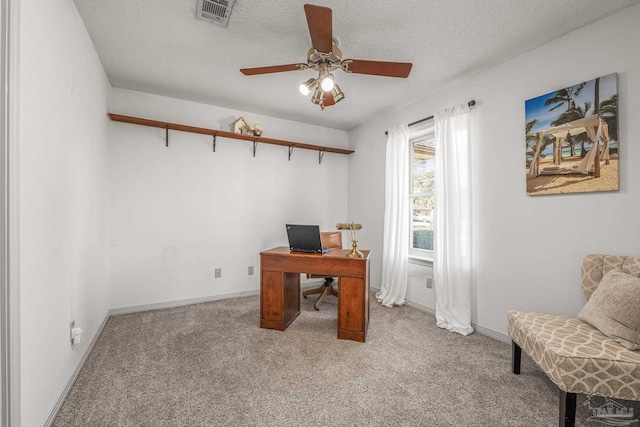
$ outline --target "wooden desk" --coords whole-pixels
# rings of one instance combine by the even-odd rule
[[[260,327],[284,331],[300,313],[300,273],[308,273],[322,275],[328,277],[338,277],[338,318],[337,335],[339,339],[349,339],[365,343],[369,314],[369,250],[361,251],[364,258],[352,258],[345,256],[350,250],[342,249],[335,249],[325,254],[311,254],[291,252],[288,247],[278,247],[261,253],[260,318]]]

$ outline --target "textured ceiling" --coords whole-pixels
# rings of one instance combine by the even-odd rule
[[[311,44],[302,1],[236,0],[227,28],[195,18],[197,0],[74,0],[92,39],[112,86],[151,93],[345,130],[350,129],[397,106],[406,104],[462,76],[482,70],[523,53],[571,31],[637,3],[639,0],[439,0],[374,1],[368,0],[324,0],[313,3],[333,9],[333,31],[345,58],[414,63],[408,79],[401,79],[334,72],[335,79],[346,96],[343,101],[323,111],[298,92],[299,83],[318,74],[314,70],[294,71],[268,75],[244,76],[238,69],[245,68],[306,62],[306,53]]]

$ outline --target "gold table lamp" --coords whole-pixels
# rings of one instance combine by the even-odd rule
[[[346,255],[349,257],[358,258],[362,258],[363,255],[357,248],[356,230],[362,229],[362,225],[353,223],[338,223],[335,227],[339,230],[350,230],[350,238],[352,242],[352,250]]]

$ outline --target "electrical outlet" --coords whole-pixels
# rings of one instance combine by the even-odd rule
[[[430,289],[433,288],[433,278],[431,277],[426,277],[426,287]]]
[[[221,278],[221,268],[216,268],[215,271],[215,278]]]
[[[249,266],[248,269],[248,275],[254,275],[254,266]]]

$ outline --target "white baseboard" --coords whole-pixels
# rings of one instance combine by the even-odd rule
[[[108,313],[94,336],[89,346],[86,349],[79,363],[56,402],[43,425],[43,427],[48,427],[52,426],[58,413],[60,410],[69,392],[74,384],[86,361],[94,346],[102,332],[110,316]]]
[[[479,333],[481,334],[497,340],[503,342],[510,344],[512,339],[507,335],[498,332],[488,328],[479,325],[475,323],[472,323],[472,327]]]
[[[420,310],[428,313],[434,316],[435,316],[435,309],[432,308],[415,302],[409,301],[407,301],[407,305],[414,307]]]
[[[252,290],[248,291],[238,292],[219,295],[172,301],[112,309],[109,312],[110,316],[135,313],[139,312],[162,309],[177,307],[188,305],[208,302],[238,297],[259,295],[259,290]],[[474,323],[472,323],[473,328],[480,334],[490,337],[502,342],[510,343],[512,339],[508,336],[493,330]],[[416,302],[411,301],[407,301],[408,305],[435,316],[435,309]],[[323,282],[308,282],[301,285],[301,290],[317,286]],[[370,288],[375,294],[380,289]]]
[[[502,342],[511,344],[511,338],[508,336],[488,328],[484,327],[472,322],[472,326],[477,333],[484,335]],[[407,301],[408,305],[435,316],[435,309],[415,302]]]
[[[179,300],[141,305],[111,309],[109,313],[112,316],[155,310],[178,307],[182,306],[209,302],[226,299],[238,297],[259,295],[259,290],[251,290],[247,291],[237,292],[232,293]]]
[[[251,290],[247,291],[200,297],[188,299],[178,300],[156,303],[112,309],[109,311],[110,316],[114,316],[161,309],[171,308],[220,300],[238,297],[253,296],[259,295],[259,290]],[[321,281],[312,281],[301,284],[301,290],[318,286],[324,282]]]

